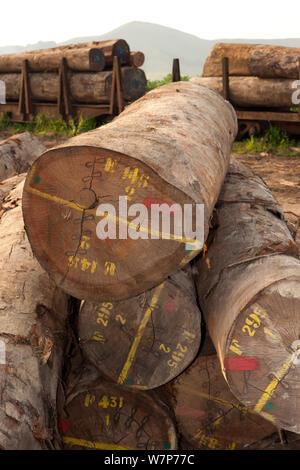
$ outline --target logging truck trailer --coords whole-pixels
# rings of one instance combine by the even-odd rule
[[[38,114],[42,114],[49,119],[61,119],[67,121],[81,118],[85,119],[103,116],[114,116],[119,114],[123,110],[127,99],[124,92],[124,80],[120,62],[118,57],[114,55],[113,59],[111,83],[110,91],[106,95],[106,102],[94,103],[84,103],[76,102],[70,91],[70,78],[68,64],[65,57],[62,57],[58,72],[58,83],[56,100],[52,102],[33,99],[30,83],[30,59],[24,59],[22,65],[18,92],[18,98],[14,101],[0,102],[0,114],[7,113],[12,122],[34,122]],[[139,94],[135,99],[140,98]],[[133,69],[139,70],[135,66]]]

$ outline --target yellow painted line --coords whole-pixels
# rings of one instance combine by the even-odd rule
[[[291,355],[290,355],[284,363],[276,374],[275,373],[276,376],[270,383],[267,387],[255,406],[254,411],[258,413],[260,413],[263,408],[267,402],[268,402],[275,390],[278,384],[282,379],[288,372],[293,363],[294,355],[295,357],[295,352]]]
[[[162,290],[164,286],[165,282],[163,282],[156,288],[149,307],[148,307],[140,324],[138,330],[137,334],[134,339],[126,361],[124,365],[121,373],[118,379],[118,384],[123,384],[127,376],[130,369],[140,342],[145,329],[149,320],[151,314],[156,305]]]
[[[111,450],[138,450],[135,448],[129,447],[125,447],[113,444],[109,444],[95,441],[89,441],[87,440],[70,437],[64,436],[63,439],[64,443],[68,444],[73,445],[90,448],[92,449]]]
[[[264,330],[265,334],[266,334],[275,339],[277,338],[277,336],[267,328],[265,326]]]
[[[154,235],[154,234],[162,239],[167,239],[181,243],[184,243],[192,245],[195,247],[195,251],[199,251],[202,247],[202,244],[198,240],[181,237],[176,237],[175,235],[153,230],[143,227],[138,224],[132,224],[132,222],[122,219],[117,216],[114,216],[108,213],[105,217],[116,221],[116,222],[124,224],[142,232],[148,233],[150,235]],[[75,203],[63,199],[59,197],[48,194],[30,186],[28,186],[27,191],[37,196],[41,197],[45,199],[61,205],[66,206],[77,211],[96,214],[96,209],[89,209],[85,207]]]
[[[190,387],[180,385],[179,388],[184,390],[190,393],[213,401],[219,404],[227,406],[232,406],[241,411],[246,412],[251,414],[255,414],[255,411],[252,410],[244,406],[230,402],[221,398],[213,396],[213,395],[206,394],[190,388]],[[268,413],[264,413],[265,417],[269,420],[274,421],[274,417]]]

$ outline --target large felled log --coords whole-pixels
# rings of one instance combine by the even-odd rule
[[[197,449],[232,449],[242,449],[276,432],[276,428],[268,421],[264,419],[240,403],[231,392],[221,372],[219,361],[216,355],[201,356],[185,371],[168,385],[172,399],[174,410],[179,431],[189,443]]]
[[[120,65],[129,65],[130,61],[130,48],[128,44],[125,40],[121,39],[115,39],[113,40],[100,41],[96,41],[85,43],[78,43],[59,46],[53,48],[33,51],[36,53],[47,52],[66,51],[77,50],[83,48],[97,48],[101,49],[104,54],[106,66],[111,66],[113,63],[113,57],[116,56],[118,57]]]
[[[203,70],[203,77],[218,77],[222,76],[222,57],[228,57],[229,61],[229,75],[246,76],[253,75],[249,69],[249,63],[252,56],[257,52],[265,54],[281,55],[282,56],[291,55],[299,57],[300,55],[300,48],[270,45],[254,44],[217,43],[212,49],[205,62]]]
[[[68,79],[70,92],[71,96],[75,102],[86,103],[107,103],[110,101],[112,81],[112,71],[105,71],[96,73],[72,72],[68,72]],[[29,73],[29,81],[32,99],[39,101],[55,102],[58,98],[59,88],[59,76],[55,73]],[[123,91],[123,96],[126,101],[133,101],[139,98],[145,94],[147,86],[147,82],[145,74],[142,70],[135,67],[123,67],[121,71]],[[9,74],[0,74],[0,80],[4,82],[6,87],[6,99],[9,101],[17,101],[19,98],[21,74],[16,73]]]
[[[21,207],[22,183],[18,183],[22,177],[18,176],[1,183],[0,190],[3,215],[0,221],[0,235],[1,239],[0,250],[0,346],[1,350],[0,377],[0,448],[9,450],[58,449],[63,445],[56,425],[57,413],[56,401],[62,366],[64,344],[66,332],[66,319],[69,309],[68,298],[49,278],[32,255],[31,249],[24,231]]]
[[[249,65],[249,70],[252,75],[263,78],[290,78],[297,79],[299,78],[300,68],[299,62],[300,60],[300,54],[290,55],[282,55],[280,54],[276,55],[269,53],[263,53],[257,52],[250,58]]]
[[[229,85],[230,101],[233,105],[243,107],[268,107],[272,108],[289,107],[295,105],[293,102],[293,97],[298,98],[299,92],[295,88],[293,79],[266,79],[255,77],[229,77]],[[221,77],[192,77],[190,81],[210,88],[221,94],[223,93],[223,83]]]
[[[84,450],[88,449],[101,450],[173,450],[177,448],[177,438],[174,423],[168,406],[161,400],[159,395],[154,392],[131,391],[128,387],[121,386],[96,377],[94,373],[85,368],[77,385],[72,388],[67,388],[64,411],[60,419],[60,426],[62,430],[65,449]]]
[[[200,240],[194,240],[196,236],[189,235],[189,230],[179,230],[185,203],[192,209],[195,222],[195,204],[204,204],[204,241],[208,233],[209,219],[218,196],[229,162],[231,146],[237,131],[236,117],[232,107],[213,91],[188,82],[165,85],[150,92],[144,97],[129,106],[112,122],[80,137],[69,140],[65,145],[45,153],[33,166],[28,176],[23,197],[23,210],[27,229],[34,252],[41,263],[60,286],[78,298],[94,301],[129,298],[153,287],[183,266],[200,251],[202,246],[201,235],[203,224],[199,216]],[[108,217],[96,215],[96,209],[100,203],[110,204]],[[108,220],[117,224],[116,234],[112,232],[106,236]],[[152,222],[163,213],[166,225],[171,218],[170,227]],[[122,210],[127,203],[130,213],[126,223],[127,213]],[[137,212],[131,207],[135,203],[141,204]],[[175,216],[177,229],[173,228]],[[119,208],[119,196],[123,199]]]
[[[0,55],[0,72],[5,73],[20,72],[25,58],[29,63],[29,70],[32,72],[49,72],[58,70],[63,57],[66,58],[68,67],[72,70],[77,71],[90,71],[99,72],[105,69],[105,59],[103,51],[98,48],[83,48],[77,49],[48,51],[46,50],[42,52],[33,51],[13,54]]]
[[[82,307],[79,316],[78,334],[80,339],[80,344],[87,358],[104,374],[112,380],[121,384],[125,384],[134,388],[146,389],[158,387],[180,374],[191,362],[196,355],[200,345],[201,335],[201,315],[196,303],[196,295],[190,270],[181,270],[162,284],[134,298],[115,303],[107,302],[96,304],[85,302]]]
[[[271,420],[280,428],[288,429],[294,432],[300,432],[299,417],[299,344],[300,324],[298,316],[300,305],[300,262],[297,258],[297,249],[283,217],[283,212],[262,180],[243,165],[233,161],[223,187],[217,206],[216,221],[217,227],[213,233],[205,259],[199,260],[198,290],[199,298],[211,337],[218,353],[223,373],[233,394],[247,407]]]
[[[31,165],[46,149],[43,143],[33,135],[28,132],[24,133],[18,134],[8,138],[0,142],[0,181],[9,178],[15,174],[19,174],[27,171]]]

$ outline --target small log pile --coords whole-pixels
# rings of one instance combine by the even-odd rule
[[[230,100],[234,106],[243,108],[288,109],[296,105],[293,97],[299,98],[298,86],[294,82],[300,78],[300,48],[267,45],[218,43],[212,49],[205,62],[202,77],[191,77],[192,81],[209,87],[222,94],[223,88],[223,79],[222,59],[228,57],[229,88]]]
[[[296,245],[281,208],[262,180],[246,167],[230,159],[231,147],[237,131],[236,117],[231,105],[209,88],[186,82],[176,82],[153,91],[131,105],[111,123],[46,152],[35,161],[28,172],[22,194],[23,174],[0,183],[1,211],[0,230],[2,257],[0,284],[0,382],[1,390],[0,413],[0,448],[36,449],[162,450],[279,448],[288,438],[291,449],[299,446],[299,336],[300,262]],[[170,239],[117,237],[111,232],[102,240],[97,235],[97,217],[109,221],[109,204],[116,205],[120,195],[125,195],[127,203],[168,208],[172,204],[172,217],[184,203],[204,205],[203,240],[175,239],[175,223]],[[143,219],[130,217],[137,234],[143,233]],[[106,205],[99,216],[95,207],[104,201]],[[165,229],[161,224],[158,231],[161,236]]]
[[[120,88],[124,105],[136,100],[145,94],[147,85],[146,77],[144,71],[140,68],[144,61],[144,54],[140,52],[130,52],[130,48],[127,42],[121,39],[98,42],[73,44],[59,47],[0,56],[0,81],[5,87],[6,104],[0,105],[0,112],[14,103],[18,103],[20,109],[24,85],[26,89],[25,95],[26,105],[31,104],[27,110],[34,112],[35,107],[47,110],[47,106],[56,103],[61,107],[62,98],[67,109],[67,114],[71,114],[71,105],[106,105],[110,104],[117,73],[120,74]],[[118,58],[120,73],[113,70],[113,62],[114,57]]]

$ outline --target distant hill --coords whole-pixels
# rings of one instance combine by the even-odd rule
[[[143,67],[149,79],[159,79],[171,72],[173,58],[180,58],[181,72],[184,75],[200,75],[206,58],[213,45],[218,42],[243,43],[257,43],[300,47],[300,38],[290,39],[225,39],[207,40],[167,27],[156,24],[143,22],[134,21],[123,25],[118,28],[103,35],[86,37],[79,37],[73,38],[63,43],[58,44],[52,41],[46,42],[41,42],[24,46],[8,46],[0,48],[0,54],[18,52],[29,50],[53,47],[62,44],[120,38],[124,39],[129,43],[131,50],[141,50],[145,55],[146,59]]]

